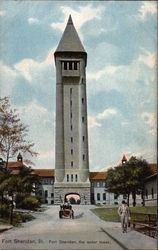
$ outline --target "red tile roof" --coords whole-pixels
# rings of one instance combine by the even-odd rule
[[[157,172],[157,164],[153,163],[150,163],[149,166],[149,168],[152,174],[158,173]]]
[[[34,169],[32,173],[37,175],[41,177],[53,177],[54,175],[54,169]]]
[[[107,176],[107,172],[90,172],[89,175],[90,180],[105,180],[106,176]]]
[[[23,162],[8,162],[8,166],[9,168],[13,168],[22,167],[24,165]]]

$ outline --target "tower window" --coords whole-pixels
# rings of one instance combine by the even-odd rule
[[[69,65],[69,70],[72,70],[72,62],[70,60]]]
[[[82,137],[83,143],[85,140],[85,136]]]
[[[82,104],[84,104],[84,98],[82,98]]]
[[[75,178],[76,183],[78,181],[78,177],[76,173]]]
[[[71,173],[71,182],[73,182],[73,175]]]
[[[73,155],[73,149],[71,149],[71,155]]]
[[[73,161],[71,161],[71,167],[73,167]]]
[[[74,70],[77,70],[77,64],[79,63],[75,62],[74,63]]]
[[[71,132],[73,128],[71,124],[71,128],[70,126],[71,130]]]
[[[70,88],[70,95],[72,95],[72,88]]]
[[[71,137],[71,142],[73,142],[73,137]]]
[[[72,100],[70,100],[70,105],[72,108]]]
[[[71,119],[72,117],[72,111],[71,113]]]
[[[67,173],[67,182],[69,182],[69,175]]]
[[[64,70],[67,70],[67,62],[64,62]]]
[[[85,154],[83,154],[83,160],[85,160]]]
[[[82,117],[82,123],[84,123],[84,117]]]

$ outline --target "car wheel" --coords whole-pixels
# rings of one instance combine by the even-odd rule
[[[61,211],[59,211],[59,217],[61,220],[62,216]]]

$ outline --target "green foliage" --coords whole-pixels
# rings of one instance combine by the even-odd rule
[[[143,190],[144,184],[144,180],[150,173],[147,162],[146,161],[142,159],[138,159],[135,157],[131,157],[125,166],[118,166],[113,169],[109,169],[107,173],[106,184],[107,191],[115,193],[119,195],[120,194],[128,194],[132,193],[134,199],[136,194],[140,194]]]
[[[16,196],[15,200],[16,206],[16,208],[23,208],[23,202],[26,196],[26,194],[24,193],[17,193]]]
[[[28,195],[27,195],[24,193],[17,193],[15,203],[16,201],[16,207],[21,209],[36,210],[40,207],[40,202],[38,198],[34,196]]]
[[[9,206],[6,204],[1,204],[0,202],[0,217],[5,218],[9,217]]]
[[[18,151],[21,151],[28,159],[28,156],[37,156],[37,153],[32,149],[34,145],[34,144],[27,140],[28,133],[28,129],[27,126],[23,125],[23,124],[20,119],[17,110],[11,108],[11,107],[8,96],[3,98],[0,98],[0,153],[4,158],[6,163],[6,167],[7,169],[9,159],[17,155]]]
[[[117,212],[118,208],[114,207],[116,208],[96,208],[91,211],[97,215],[97,216],[103,220],[108,221],[115,222],[119,222],[120,220],[120,219]]]
[[[22,213],[17,213],[16,212],[14,221],[18,222],[18,223],[30,221],[34,219],[34,216],[30,215],[32,214]]]
[[[36,210],[40,207],[40,203],[36,197],[34,196],[27,196],[27,198],[26,196],[21,204],[21,208],[31,210]]]
[[[120,220],[117,210],[118,210],[118,207],[113,207],[115,208],[96,208],[91,211],[97,215],[97,216],[103,220],[108,221],[115,222],[119,222]],[[155,214],[156,216],[157,212],[157,207],[152,206],[144,207],[139,206],[135,207],[130,207],[131,218],[133,218],[132,212],[133,213],[134,213],[135,218],[139,218],[140,214],[139,216],[140,212],[144,217],[145,218],[145,215],[143,214],[150,214],[148,213]]]

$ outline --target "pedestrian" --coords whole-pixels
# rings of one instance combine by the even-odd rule
[[[120,217],[122,229],[122,232],[124,233],[126,232],[127,234],[128,221],[129,223],[130,215],[130,211],[128,206],[126,202],[123,200],[121,206],[119,206],[118,211],[118,213]]]

